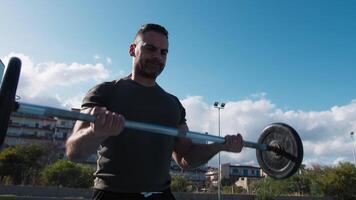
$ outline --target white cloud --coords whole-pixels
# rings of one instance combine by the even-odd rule
[[[43,96],[40,94],[46,91],[56,91],[60,87],[69,87],[83,82],[92,80],[98,82],[108,78],[109,73],[102,63],[90,64],[70,63],[72,64],[62,63],[49,62],[39,63],[34,63],[30,57],[26,55],[19,53],[11,53],[3,58],[4,62],[7,63],[10,58],[14,56],[19,57],[22,62],[22,67],[20,79],[18,87],[17,94],[28,99],[31,98],[35,99],[38,96]]]
[[[62,107],[62,102],[61,98],[57,95],[53,95],[55,96],[36,96],[32,97],[26,96],[21,96],[20,102],[35,103],[33,104],[39,105],[43,105],[53,107]]]
[[[85,95],[86,94],[82,93],[80,94],[79,94],[68,99],[63,102],[65,103],[62,103],[62,107],[63,106],[69,109],[72,108],[80,108],[82,103],[82,101]]]
[[[347,160],[352,161],[352,144],[350,136],[350,132],[356,129],[356,101],[354,100],[346,105],[333,107],[328,110],[317,112],[313,111],[289,110],[283,110],[275,105],[263,95],[253,95],[252,98],[259,97],[261,99],[249,99],[238,101],[227,102],[225,109],[221,110],[221,133],[222,137],[228,134],[233,134],[240,132],[247,141],[257,141],[263,128],[270,123],[275,122],[283,122],[288,124],[295,128],[299,134],[303,142],[304,150],[304,163],[310,165],[316,163],[323,164],[333,164],[338,162]],[[202,97],[193,96],[182,99],[182,104],[186,107],[187,121],[191,131],[206,132],[210,134],[217,135],[218,125],[218,111],[212,105],[208,105]],[[254,162],[256,165],[255,150],[245,148],[240,154],[222,153],[222,163],[227,162],[243,164]],[[217,164],[217,155],[210,163]]]
[[[339,163],[347,161],[347,158],[345,157],[339,157],[335,159],[333,163],[333,165],[338,165]]]

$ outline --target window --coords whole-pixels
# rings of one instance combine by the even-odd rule
[[[59,159],[63,159],[64,157],[64,153],[59,153],[58,156]]]
[[[244,176],[248,176],[248,170],[247,169],[243,169],[243,174]]]
[[[239,172],[239,170],[237,169],[232,169],[232,173],[234,174],[238,174]]]

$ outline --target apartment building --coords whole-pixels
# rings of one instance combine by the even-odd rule
[[[187,180],[193,182],[202,183],[206,181],[206,175],[208,167],[205,165],[199,167],[194,169],[186,170],[181,169],[172,158],[171,162],[170,171],[171,175],[177,175],[182,176]]]
[[[18,144],[37,143],[51,149],[54,153],[54,159],[60,159],[64,158],[65,152],[65,142],[67,138],[70,134],[74,125],[75,121],[72,120],[60,119],[53,117],[47,117],[43,116],[26,114],[15,112],[13,112],[10,117],[9,125],[3,147],[5,148],[11,146],[17,145]]]

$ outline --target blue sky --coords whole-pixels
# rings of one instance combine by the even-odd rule
[[[37,102],[45,102],[54,98],[59,101],[65,101],[73,98],[79,101],[84,93],[95,84],[103,80],[111,80],[129,73],[131,69],[131,59],[128,54],[128,47],[137,29],[141,24],[152,22],[164,25],[170,33],[170,47],[166,69],[159,78],[159,84],[188,104],[195,96],[203,106],[211,106],[215,100],[229,102],[242,102],[251,100],[254,104],[266,99],[272,106],[275,114],[280,108],[283,112],[310,113],[334,113],[332,108],[347,108],[355,106],[356,64],[356,2],[351,0],[340,1],[314,0],[287,1],[283,0],[263,1],[216,1],[170,1],[166,0],[136,1],[83,1],[7,0],[0,0],[0,57],[4,58],[17,53],[28,57],[36,70],[24,72],[24,82],[30,83],[33,76],[56,64],[58,74],[54,77],[66,76],[59,68],[68,67],[66,73],[70,73],[75,66],[86,66],[99,71],[100,77],[93,71],[88,70],[84,76],[80,70],[75,75],[79,77],[77,82],[71,79],[67,83],[51,83],[34,86],[31,90],[22,84],[28,95],[38,89],[38,95],[43,98]],[[346,133],[356,127],[354,114],[352,118],[342,118],[348,122],[341,130]],[[309,129],[297,124],[304,133],[306,139]],[[331,163],[340,158],[336,154],[331,160],[326,159],[325,163]],[[54,80],[45,78],[49,72],[35,80]],[[351,160],[351,153],[343,158]],[[204,129],[196,124],[195,128]],[[66,78],[57,80],[65,82]],[[217,128],[208,126],[213,130]]]
[[[0,20],[1,43],[0,56],[13,51],[25,53],[39,61],[78,62],[91,62],[95,54],[112,58],[113,63],[109,68],[113,72],[121,70],[130,71],[131,61],[127,53],[127,48],[138,26],[147,22],[155,22],[166,26],[170,33],[170,51],[166,70],[160,79],[160,84],[181,98],[191,95],[201,95],[210,102],[217,100],[233,100],[242,99],[256,93],[265,92],[270,99],[280,106],[293,109],[306,109],[319,110],[349,102],[355,97],[356,51],[356,2],[351,1],[200,1],[22,1],[2,1]]]

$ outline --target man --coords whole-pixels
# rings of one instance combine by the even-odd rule
[[[216,154],[221,151],[240,152],[244,144],[241,135],[226,136],[225,144],[193,144],[190,139],[181,137],[174,137],[149,133],[132,129],[124,128],[125,119],[173,127],[188,132],[185,116],[185,110],[177,98],[163,90],[156,82],[156,78],[164,69],[168,52],[168,31],[163,27],[156,24],[146,24],[141,27],[137,33],[133,43],[129,48],[129,54],[133,58],[132,73],[125,78],[115,81],[102,83],[90,90],[84,99],[81,112],[97,115],[96,122],[92,123],[77,121],[74,128],[73,133],[67,142],[67,156],[72,160],[82,160],[95,151],[100,147],[98,153],[97,170],[95,174],[93,199],[156,199],[175,200],[170,191],[170,177],[169,173],[170,163],[172,157],[181,168],[185,169],[197,167],[207,162]]]

